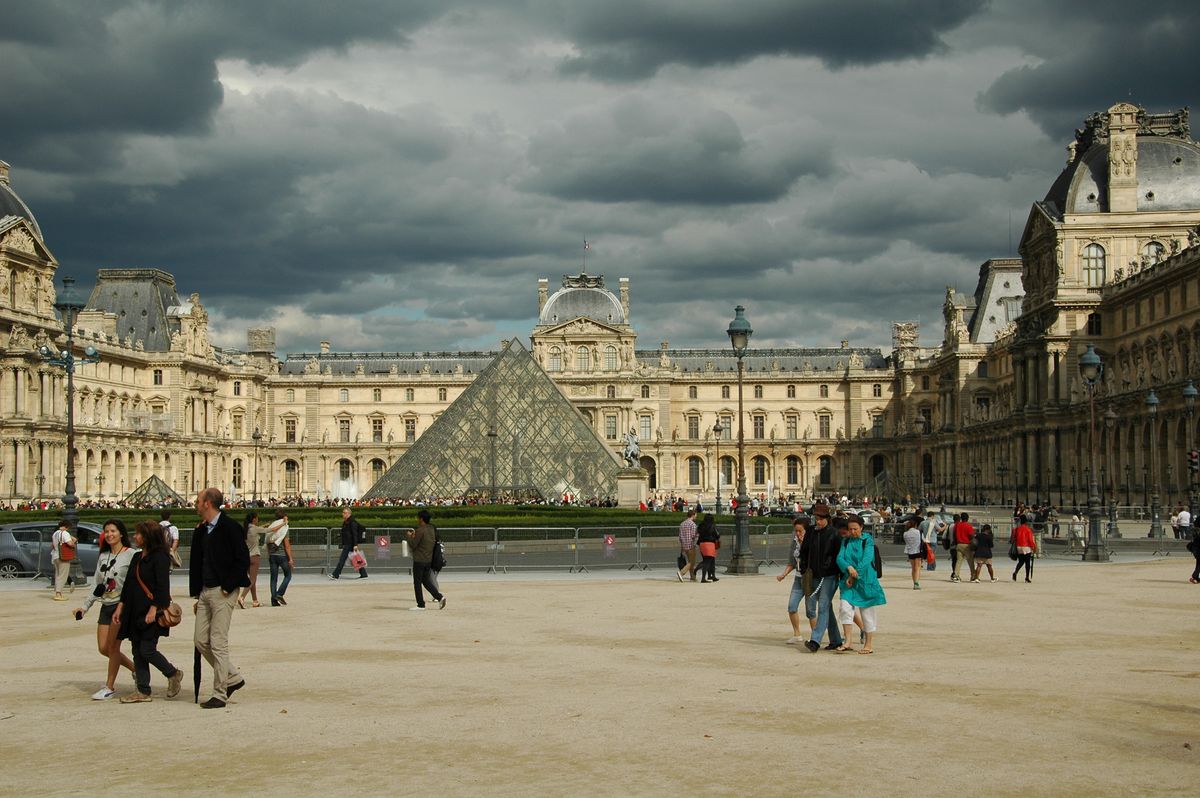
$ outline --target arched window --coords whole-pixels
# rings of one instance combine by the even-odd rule
[[[731,485],[734,481],[734,474],[735,462],[733,457],[729,456],[722,456],[720,464],[721,480],[724,485]]]
[[[788,485],[795,485],[799,484],[800,465],[800,460],[795,454],[787,457],[785,465],[786,467],[786,481]]]
[[[372,391],[372,395],[373,401],[377,403],[382,401],[382,388],[374,388]]]
[[[753,480],[755,485],[765,485],[768,475],[768,462],[766,458],[762,456],[756,456],[753,461]]]
[[[829,386],[825,384],[819,385],[819,397],[824,398],[828,398],[829,394]]]
[[[763,385],[754,385],[753,391],[755,399],[763,399]]]
[[[343,388],[339,390],[339,402],[349,402],[349,393],[348,389]]]
[[[642,399],[650,399],[650,385],[642,385],[640,393]]]
[[[1104,285],[1106,268],[1106,254],[1104,249],[1100,244],[1093,243],[1086,246],[1082,252],[1083,273],[1085,284],[1089,287],[1100,287]]]
[[[561,371],[563,366],[562,359],[562,350],[556,346],[549,349],[548,362],[548,371],[553,372],[557,372]]]
[[[877,398],[882,396],[882,384],[873,384],[872,389],[872,395]]]
[[[1143,246],[1141,254],[1149,259],[1150,261],[1155,263],[1162,260],[1165,254],[1166,249],[1164,245],[1157,241],[1151,241]]]
[[[688,399],[696,399],[698,396],[698,387],[693,385],[688,387]]]
[[[614,385],[607,385],[606,388],[606,398],[611,399],[616,399],[616,389]]]
[[[604,351],[604,369],[607,371],[616,371],[618,368],[618,363],[617,350],[614,346],[608,345]]]
[[[833,462],[830,456],[826,455],[819,458],[819,484],[823,486],[831,485],[833,480],[832,473]]]
[[[442,402],[447,400],[447,388],[438,388],[438,400]]]
[[[242,487],[242,460],[239,458],[234,458],[232,465],[232,477],[233,487],[240,490]]]
[[[376,458],[371,460],[370,465],[373,483],[378,481],[384,473],[385,469],[385,463],[380,459]]]
[[[242,386],[241,381],[236,381],[236,379],[233,383],[233,396],[241,396],[242,391],[241,390]]]
[[[295,390],[290,388],[286,390],[286,401],[290,403],[295,401]]]
[[[414,402],[414,388],[405,388],[405,402]]]
[[[688,457],[688,482],[690,486],[698,486],[701,484],[702,462],[700,458],[696,456]]]
[[[352,464],[347,459],[342,459],[337,462],[339,479],[343,481],[347,481],[351,478],[352,470]]]
[[[788,384],[786,392],[787,398],[791,399],[795,398],[796,394],[796,387],[792,384]]]
[[[284,464],[285,477],[284,482],[285,490],[290,493],[296,493],[298,489],[298,464],[293,460],[286,460]]]
[[[586,372],[591,370],[591,363],[590,350],[584,346],[579,346],[576,351],[576,370]]]

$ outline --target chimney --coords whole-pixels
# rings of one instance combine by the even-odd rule
[[[330,341],[320,341],[320,352],[322,355],[329,354],[330,350]]]
[[[622,276],[619,280],[620,303],[625,317],[625,321],[628,325],[630,321],[629,278]]]
[[[540,315],[546,304],[548,295],[548,278],[539,278],[538,283],[538,311]]]
[[[10,173],[10,165],[6,162],[0,159],[0,185],[8,185],[10,182],[9,171]]]
[[[1139,107],[1126,103],[1118,103],[1109,109],[1109,151],[1108,212],[1135,212],[1138,204],[1137,160],[1138,156],[1137,139]]]

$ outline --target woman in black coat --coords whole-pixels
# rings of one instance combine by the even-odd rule
[[[713,514],[709,513],[705,515],[697,530],[697,539],[700,552],[703,558],[701,568],[702,577],[701,582],[714,582],[719,581],[715,574],[715,560],[720,538]]]
[[[131,640],[137,691],[121,697],[120,703],[151,702],[149,665],[153,664],[168,679],[167,698],[179,694],[183,672],[170,663],[157,648],[158,638],[169,634],[169,629],[157,622],[159,612],[171,604],[169,577],[171,562],[162,527],[156,521],[142,521],[135,526],[133,545],[141,549],[131,561],[113,621],[119,625],[119,638]]]

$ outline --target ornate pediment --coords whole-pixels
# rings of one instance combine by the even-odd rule
[[[39,260],[55,262],[53,256],[32,230],[25,219],[13,216],[7,216],[0,220],[0,249],[5,249],[30,255]]]
[[[553,336],[578,337],[620,336],[623,332],[614,327],[586,318],[578,318],[548,329],[540,334],[540,337]]]

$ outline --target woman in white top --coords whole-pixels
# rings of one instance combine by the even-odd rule
[[[280,509],[275,512],[276,519],[267,527],[267,542],[270,572],[271,606],[286,606],[287,602],[284,596],[291,579],[294,566],[294,557],[288,535],[289,531],[288,519],[284,510]],[[284,575],[283,584],[277,584],[278,575],[281,570]]]
[[[133,661],[121,652],[117,625],[113,619],[131,561],[136,550],[130,547],[128,532],[120,519],[105,521],[93,583],[93,589],[80,607],[72,611],[76,620],[82,620],[83,616],[98,599],[101,605],[97,631],[98,652],[108,660],[106,684],[91,697],[95,700],[105,700],[115,695],[115,680],[122,666],[133,672]]]
[[[906,527],[903,534],[904,546],[904,552],[910,563],[913,586],[913,590],[920,590],[919,575],[921,566],[925,559],[923,551],[923,539],[919,528],[913,519],[909,519],[906,523]]]
[[[246,517],[244,525],[250,563],[248,570],[249,586],[242,590],[237,602],[240,608],[245,609],[244,601],[247,595],[252,595],[252,607],[262,607],[257,595],[257,577],[259,570],[261,558],[261,545],[262,535],[267,531],[258,525],[258,512],[251,510]]]

